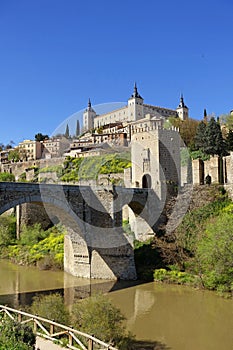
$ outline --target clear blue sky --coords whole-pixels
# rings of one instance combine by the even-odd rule
[[[202,117],[204,107],[209,112],[218,115],[229,112],[233,107],[233,28],[232,21],[233,5],[231,0],[214,1],[152,0],[121,0],[115,1],[105,0],[0,0],[0,142],[6,143],[12,140],[18,142],[24,139],[33,139],[36,132],[51,134],[67,117],[86,107],[89,96],[93,104],[126,101],[132,92],[134,81],[137,81],[139,93],[144,97],[144,102],[175,109],[179,103],[180,92],[184,93],[185,103],[189,106],[191,117],[198,119]]]

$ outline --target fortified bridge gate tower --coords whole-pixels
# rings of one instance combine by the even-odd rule
[[[132,187],[136,188],[149,189],[153,190],[157,196],[160,202],[161,218],[162,218],[164,210],[166,215],[166,203],[169,202],[170,198],[176,196],[181,183],[180,140],[180,136],[178,131],[175,128],[170,130],[159,128],[157,124],[152,127],[143,127],[134,130],[134,134],[132,136],[131,153],[132,167]],[[131,228],[138,239],[150,237],[156,231],[152,230],[153,225],[149,225],[143,220],[141,216],[136,216],[129,211],[129,220]]]

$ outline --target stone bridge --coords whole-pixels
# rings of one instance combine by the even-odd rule
[[[136,273],[134,261],[134,256],[132,244],[122,228],[122,208],[126,205],[132,209],[136,216],[142,218],[153,230],[157,225],[164,205],[153,190],[149,189],[113,187],[102,188],[83,186],[19,183],[0,182],[0,214],[20,204],[27,203],[31,203],[43,205],[49,217],[54,223],[61,222],[67,229],[68,234],[65,238],[64,249],[64,270],[76,276],[91,278],[116,279],[136,279]]]

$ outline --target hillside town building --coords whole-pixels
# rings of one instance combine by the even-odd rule
[[[40,141],[30,140],[24,140],[24,141],[19,143],[18,147],[19,151],[20,160],[36,160],[41,158],[42,152],[42,146]]]

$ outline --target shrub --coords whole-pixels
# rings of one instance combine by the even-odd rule
[[[0,324],[0,335],[1,333],[0,342],[0,349],[3,350],[7,349],[8,350],[33,350],[34,348],[35,340],[36,340],[32,330],[31,327],[28,326],[24,324],[21,324],[13,320],[1,317]]]
[[[205,231],[200,239],[198,243],[196,258],[195,260],[197,269],[202,276],[204,286],[209,289],[217,289],[231,292],[233,290],[232,286],[233,276],[233,218],[231,213],[223,212],[220,216],[211,220],[208,224]]]
[[[22,264],[31,264],[36,265],[42,269],[52,269],[50,268],[63,269],[64,245],[64,230],[62,226],[58,225],[55,226],[46,231],[42,230],[39,224],[35,224],[34,226],[28,227],[24,227],[21,239],[15,245],[9,246],[4,250],[2,250],[2,256],[7,257],[16,262]]]
[[[7,172],[5,173],[0,173],[0,182],[5,182],[3,181],[9,182],[13,182],[15,181],[15,177],[14,175]]]
[[[198,277],[185,272],[184,272],[177,270],[173,270],[169,271],[165,269],[156,269],[154,272],[154,280],[156,281],[172,283],[178,284],[182,284],[192,285],[197,283],[198,279]]]
[[[207,221],[212,217],[218,216],[223,211],[225,207],[228,208],[231,202],[229,199],[225,198],[225,196],[220,194],[216,200],[204,206],[187,213],[184,218],[181,224],[176,230],[177,243],[184,249],[192,255],[195,253],[198,239],[205,228]]]
[[[121,313],[119,309],[115,307],[107,297],[102,294],[96,294],[96,295],[80,301],[74,304],[72,311],[73,321],[74,326],[78,328],[87,333],[92,334],[98,338],[106,342],[110,342],[120,346],[121,349],[128,349],[129,344],[132,338],[127,333],[123,324],[125,317]]]
[[[32,245],[37,243],[41,240],[45,238],[47,234],[46,233],[41,227],[42,226],[38,223],[35,224],[31,226],[23,226],[22,231],[20,237],[20,243],[23,245]]]
[[[15,216],[11,215],[1,215],[0,218],[0,246],[7,246],[13,243],[14,243],[16,234],[16,220]]]
[[[69,325],[70,319],[69,313],[67,309],[64,304],[64,301],[61,295],[57,293],[53,294],[36,296],[33,298],[33,302],[30,308],[30,312],[33,314],[38,314],[38,315],[47,319],[54,320],[54,321],[65,325]]]

